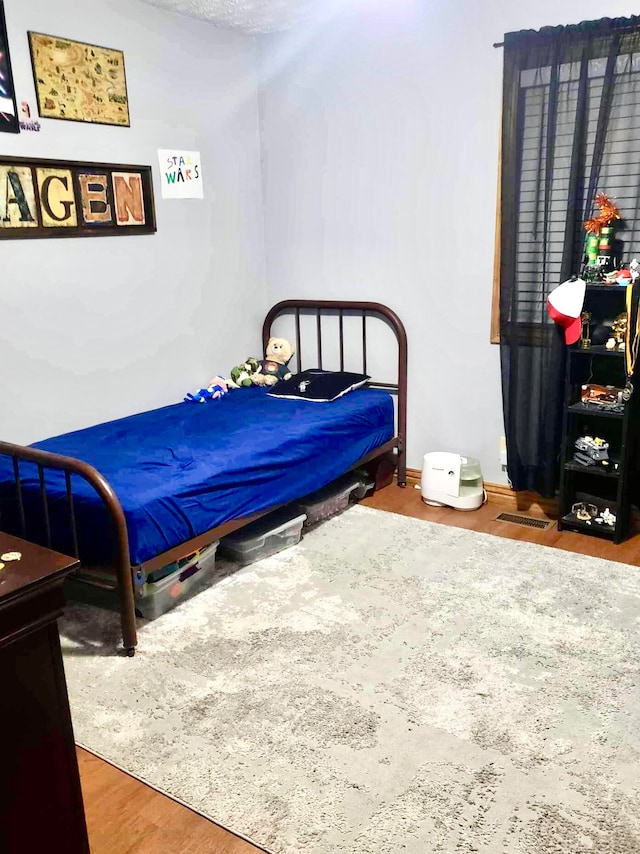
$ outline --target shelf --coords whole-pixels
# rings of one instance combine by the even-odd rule
[[[595,522],[588,524],[577,519],[571,513],[562,517],[561,521],[564,528],[570,528],[578,532],[584,533],[609,539],[613,539],[616,534],[616,527],[610,527],[596,524]]]
[[[566,471],[578,472],[613,479],[618,478],[620,474],[619,470],[611,470],[597,466],[585,466],[572,460],[567,462],[564,467]]]
[[[626,355],[624,350],[608,350],[605,345],[597,345],[585,349],[578,347],[570,347],[569,350],[570,354],[579,355],[604,356],[622,358]]]
[[[571,405],[567,408],[568,413],[586,415],[622,420],[624,417],[624,410],[620,412],[602,409],[598,409],[596,404],[591,406],[579,402]]]
[[[587,283],[587,291],[596,292],[619,292],[622,294],[626,294],[626,285],[622,285],[601,283]]]

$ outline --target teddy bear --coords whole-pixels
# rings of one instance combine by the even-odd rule
[[[291,372],[287,366],[294,353],[292,345],[285,339],[272,337],[268,341],[264,358],[259,364],[258,370],[251,377],[251,383],[260,386],[273,386],[280,380],[285,380],[291,378]]]
[[[251,357],[239,365],[232,368],[230,372],[230,380],[229,385],[233,388],[247,387],[251,385],[251,378],[259,368],[259,361]]]

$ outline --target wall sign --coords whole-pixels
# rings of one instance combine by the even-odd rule
[[[203,198],[203,191],[202,170],[200,152],[192,151],[159,149],[158,154],[163,198]]]
[[[156,229],[151,167],[24,158],[0,157],[0,238],[80,237],[154,233]]]
[[[13,80],[9,53],[3,0],[0,0],[0,132],[20,133]]]
[[[124,55],[122,51],[79,42],[64,38],[33,32],[28,32],[34,80],[40,117],[126,126],[130,124],[124,61]]]

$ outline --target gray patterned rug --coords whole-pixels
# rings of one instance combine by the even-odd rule
[[[632,854],[640,849],[640,569],[356,506],[308,534],[299,546],[241,570],[221,564],[216,583],[174,611],[140,629],[140,650],[133,660],[111,655],[119,627],[113,615],[80,606],[71,608],[63,624],[65,659],[76,737],[81,744],[277,854],[410,854],[491,852]]]

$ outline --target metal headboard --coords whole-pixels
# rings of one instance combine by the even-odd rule
[[[304,300],[284,300],[273,306],[265,317],[262,335],[264,349],[271,334],[272,327],[277,318],[285,314],[293,315],[295,326],[295,348],[298,355],[298,371],[303,370],[301,359],[301,345],[302,339],[301,316],[316,316],[315,333],[317,348],[317,363],[311,367],[323,368],[323,318],[334,317],[338,325],[340,370],[352,370],[367,373],[367,325],[369,321],[385,322],[394,332],[398,347],[396,382],[379,381],[374,378],[369,382],[369,386],[387,390],[397,395],[397,438],[398,458],[397,475],[398,485],[406,485],[406,427],[407,405],[407,335],[403,323],[394,311],[381,303],[361,301]],[[361,364],[346,366],[345,353],[345,316],[361,316]]]

